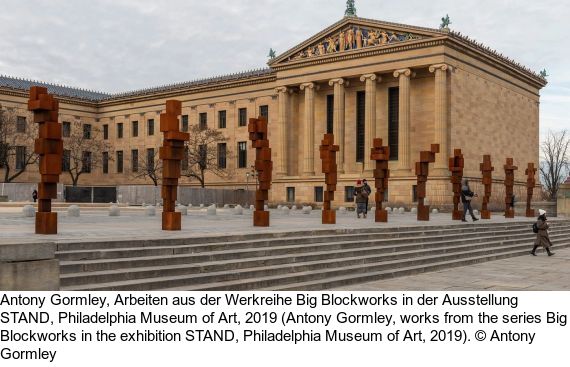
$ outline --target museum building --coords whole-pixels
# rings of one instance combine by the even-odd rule
[[[269,139],[273,155],[274,171],[270,202],[320,203],[323,199],[324,177],[319,156],[319,146],[324,133],[334,133],[335,143],[340,146],[337,158],[339,176],[334,205],[352,200],[352,192],[356,179],[367,178],[372,182],[374,162],[369,159],[373,138],[381,138],[390,148],[390,178],[388,202],[409,205],[414,202],[416,185],[415,164],[419,159],[420,151],[429,150],[431,144],[440,144],[440,152],[430,170],[427,197],[432,205],[450,204],[452,199],[448,159],[455,149],[461,149],[465,158],[465,176],[473,181],[476,189],[481,177],[479,166],[485,153],[491,155],[494,171],[493,197],[502,202],[503,165],[510,156],[519,168],[516,172],[516,192],[522,198],[526,180],[524,170],[528,163],[539,164],[539,92],[546,84],[545,78],[512,60],[469,38],[446,28],[436,29],[399,24],[346,15],[339,21],[291,49],[270,59],[268,68],[264,69],[118,94],[108,94],[0,76],[0,104],[4,110],[11,109],[22,119],[29,119],[27,110],[28,88],[33,85],[43,85],[60,100],[60,122],[69,128],[80,124],[97,127],[104,133],[98,138],[108,140],[113,150],[96,158],[106,160],[97,168],[82,176],[79,185],[100,186],[153,184],[143,178],[133,178],[131,171],[142,155],[153,158],[162,142],[158,121],[168,98],[182,101],[181,130],[186,132],[191,124],[220,130],[227,140],[217,146],[219,168],[229,172],[224,179],[210,173],[206,176],[206,187],[243,189],[250,178],[254,157],[247,129],[248,119],[262,114],[268,118],[270,128]],[[18,177],[15,182],[37,182],[40,177],[34,165]],[[181,185],[199,185],[198,181],[182,178]],[[69,185],[69,177],[63,172],[61,181]]]

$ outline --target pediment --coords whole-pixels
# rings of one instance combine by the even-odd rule
[[[270,61],[269,65],[273,67],[297,61],[309,60],[315,58],[322,58],[333,55],[339,55],[351,52],[356,52],[373,48],[387,47],[397,44],[441,36],[443,32],[433,29],[408,26],[354,17],[347,17],[321,32]]]

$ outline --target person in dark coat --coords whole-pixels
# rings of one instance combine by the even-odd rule
[[[363,185],[363,189],[367,192],[366,208],[366,213],[367,215],[369,204],[369,196],[371,195],[372,191],[371,187],[368,184],[366,179],[363,179],[362,181]]]
[[[361,180],[358,180],[356,186],[354,190],[354,199],[356,203],[357,207],[357,217],[360,218],[360,214],[363,214],[364,219],[365,218],[367,217],[366,208],[366,204],[368,199],[368,195],[366,191],[364,189],[364,185],[363,185]]]
[[[474,222],[480,219],[475,217],[471,204],[472,199],[478,196],[470,190],[469,184],[467,179],[463,180],[461,195],[461,200],[464,209],[463,214],[462,222],[467,222],[466,217],[467,212],[469,212]]]
[[[543,209],[539,209],[539,216],[536,224],[538,231],[534,244],[534,246],[531,252],[531,255],[536,256],[536,251],[539,246],[544,247],[549,257],[555,254],[549,250],[552,244],[549,238],[548,230],[549,226],[547,222],[546,213]]]
[[[33,201],[36,202],[38,197],[38,193],[37,190],[34,189],[32,195]]]

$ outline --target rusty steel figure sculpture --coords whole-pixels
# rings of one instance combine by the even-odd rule
[[[336,154],[339,150],[339,146],[334,144],[334,134],[325,134],[319,148],[320,153],[320,157],[322,161],[322,170],[325,175],[325,182],[326,188],[324,192],[322,216],[322,224],[336,224],[336,212],[331,207],[331,203],[334,199],[334,194],[336,190],[337,180],[337,169]]]
[[[505,175],[504,186],[505,184],[505,218],[514,218],[515,214],[514,201],[514,171],[519,168],[513,164],[513,158],[506,158],[506,165],[504,165]]]
[[[439,144],[432,144],[430,151],[420,151],[420,161],[416,163],[415,167],[417,178],[417,196],[418,200],[417,217],[417,221],[429,221],[429,206],[424,205],[424,201],[426,196],[426,185],[429,172],[429,163],[435,163],[435,156],[439,151],[440,147]]]
[[[375,180],[376,193],[375,194],[376,209],[375,214],[375,222],[388,222],[388,214],[386,210],[382,208],[382,203],[385,198],[385,193],[388,189],[389,173],[388,165],[390,153],[389,146],[382,146],[382,139],[376,137],[373,141],[373,146],[371,149],[371,154],[370,159],[376,161],[376,164],[373,173]]]
[[[480,165],[480,170],[482,173],[482,183],[484,187],[484,193],[482,201],[481,219],[491,219],[491,213],[489,209],[488,211],[488,206],[492,192],[492,173],[494,169],[491,162],[491,155],[483,155],[483,161]]]
[[[168,100],[166,103],[166,112],[160,115],[160,130],[164,135],[163,145],[159,150],[159,158],[163,160],[162,177],[162,187],[161,196],[163,199],[162,228],[164,230],[174,231],[181,230],[181,213],[175,211],[175,205],[177,198],[177,193],[178,181],[181,176],[181,162],[184,158],[185,150],[184,143],[189,140],[189,133],[184,133],[179,131],[179,125],[178,116],[181,115],[182,109],[181,102],[177,100]]]
[[[260,117],[258,118],[250,118],[248,126],[249,138],[252,142],[252,146],[256,151],[255,169],[258,173],[259,186],[256,192],[255,203],[255,210],[253,214],[253,225],[259,227],[269,227],[269,211],[264,211],[265,203],[268,199],[268,192],[271,187],[273,164],[271,160],[271,149],[269,148],[268,133],[268,125],[266,117]]]
[[[41,175],[41,180],[38,186],[38,211],[35,218],[35,234],[57,234],[58,224],[57,213],[51,211],[51,200],[57,198],[57,185],[62,169],[63,143],[62,136],[62,127],[58,120],[59,103],[53,96],[47,92],[47,88],[34,86],[30,90],[28,105],[28,109],[33,112],[34,123],[39,124],[39,136],[35,141],[34,152],[39,155],[39,171]]]
[[[531,203],[533,195],[534,188],[536,184],[535,176],[538,169],[534,167],[534,163],[528,163],[528,166],[524,173],[527,175],[527,190],[526,213],[526,217],[533,218],[535,217],[535,210],[531,208]]]
[[[463,213],[459,209],[459,204],[461,200],[462,181],[463,177],[464,165],[464,158],[461,149],[454,149],[454,156],[449,158],[449,170],[451,173],[451,180],[453,195],[453,205],[452,220],[459,220],[463,219]]]

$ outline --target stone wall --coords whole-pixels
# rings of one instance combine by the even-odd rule
[[[0,290],[5,291],[55,291],[59,290],[59,282],[60,278],[59,269],[59,262],[55,257],[56,244],[52,243],[17,243],[11,244],[7,243],[5,244],[0,244]]]

